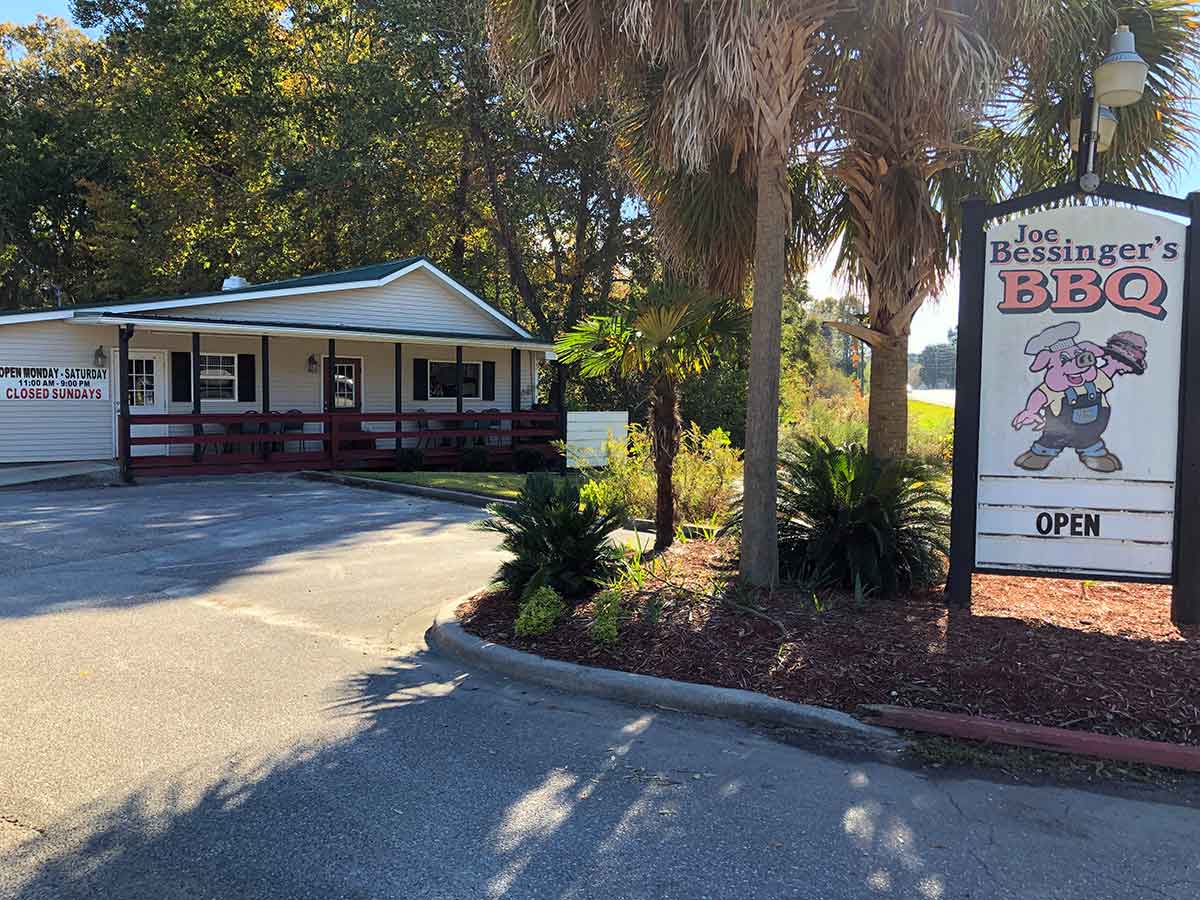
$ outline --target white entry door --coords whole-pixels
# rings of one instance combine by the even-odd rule
[[[167,396],[169,378],[165,351],[152,351],[130,350],[126,364],[129,374],[128,398],[131,416],[135,417],[131,424],[131,437],[159,436],[168,434],[168,426],[159,424],[149,425],[136,425],[136,415],[163,414],[168,413]],[[114,407],[114,456],[119,454],[119,428],[120,396],[117,367],[112,368],[114,382],[111,393]],[[133,456],[164,455],[170,451],[168,445],[133,445],[130,450]],[[119,357],[119,351],[113,348],[110,358],[116,361]]]

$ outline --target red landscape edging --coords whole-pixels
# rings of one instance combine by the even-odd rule
[[[869,705],[862,708],[869,714],[867,720],[875,724],[954,737],[971,739],[1056,752],[1080,754],[1118,761],[1138,763],[1200,772],[1200,747],[1115,736],[959,714],[884,705]]]

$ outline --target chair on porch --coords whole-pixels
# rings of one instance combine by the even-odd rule
[[[502,428],[502,421],[499,417],[502,412],[497,408],[491,408],[485,411],[485,415],[493,415],[497,417],[483,420],[483,426],[486,430],[486,434],[482,438],[482,443],[487,446],[492,447],[499,447],[502,443],[500,432]]]
[[[304,424],[302,420],[293,419],[285,421],[281,424],[281,433],[304,433]],[[299,453],[305,451],[305,443],[302,439],[298,441],[284,441],[285,452],[292,453]],[[304,415],[300,409],[288,409],[286,415],[299,417]]]
[[[435,438],[418,436],[415,440],[415,447],[419,449],[428,449],[434,446],[432,442]],[[416,424],[417,432],[422,432],[430,429],[432,423],[426,419],[417,419]],[[427,411],[423,408],[419,408],[416,412],[420,415],[424,415]]]
[[[261,419],[261,413],[254,410],[247,410],[242,413],[246,420],[242,428],[243,434],[267,434],[269,424]],[[242,452],[254,455],[260,455],[264,441],[256,440],[242,445]]]
[[[226,426],[218,423],[205,423],[200,426],[200,433],[204,436],[224,436],[227,432]],[[200,452],[200,456],[211,453],[211,454],[218,455],[225,452],[225,444],[221,442],[213,442],[199,445]]]
[[[228,440],[222,444],[224,454],[244,453],[241,441]],[[240,422],[231,422],[225,428],[225,434],[228,436],[243,435],[243,424]]]
[[[285,429],[285,423],[274,420],[263,423],[260,432],[270,435],[280,435]],[[270,452],[274,453],[281,452],[284,446],[283,442],[278,439],[273,439],[269,441]],[[270,414],[273,418],[282,414],[277,410],[271,410]]]

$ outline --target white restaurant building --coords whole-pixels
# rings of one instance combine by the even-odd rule
[[[515,445],[554,455],[550,442],[565,436],[566,416],[561,404],[537,407],[539,368],[554,357],[552,349],[421,256],[385,264],[255,285],[228,278],[222,292],[0,315],[0,463],[118,459],[128,475],[395,465],[397,448],[417,449],[426,464],[452,464],[466,447],[482,446],[498,466],[511,458]]]

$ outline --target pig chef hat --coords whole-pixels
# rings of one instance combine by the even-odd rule
[[[1056,351],[1075,346],[1075,340],[1081,329],[1080,323],[1075,321],[1067,321],[1050,326],[1029,339],[1024,349],[1025,355],[1034,356],[1045,350]]]

